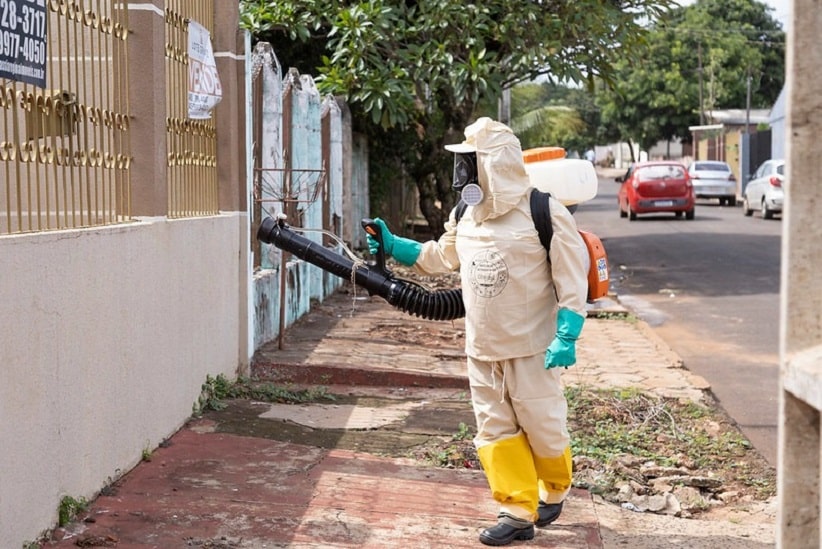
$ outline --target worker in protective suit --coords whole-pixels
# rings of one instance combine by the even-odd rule
[[[493,496],[500,504],[497,524],[480,532],[480,542],[495,546],[534,538],[534,526],[543,527],[557,520],[572,483],[572,465],[567,428],[567,408],[558,368],[575,364],[575,344],[584,323],[587,288],[588,255],[573,218],[562,202],[549,198],[553,234],[549,256],[538,238],[529,203],[531,184],[525,169],[520,142],[506,125],[483,117],[465,129],[465,142],[445,147],[455,153],[454,187],[469,206],[458,221],[452,211],[441,238],[423,243],[392,235],[381,218],[375,220],[381,227],[385,253],[425,275],[441,274],[459,269],[465,310],[465,347],[473,408],[477,423],[475,444]],[[370,252],[376,253],[377,241],[368,236]]]

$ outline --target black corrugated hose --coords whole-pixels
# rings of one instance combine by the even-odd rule
[[[385,259],[381,245],[375,265],[358,263],[296,233],[282,219],[276,220],[271,217],[265,217],[262,221],[257,233],[258,240],[275,246],[334,275],[354,282],[368,291],[370,295],[377,295],[393,306],[410,314],[431,320],[452,320],[464,317],[465,313],[461,289],[437,290],[431,291],[411,281],[395,278],[385,266]],[[382,243],[381,235],[378,227],[371,220],[365,219],[362,226]],[[376,226],[376,235],[373,231]]]

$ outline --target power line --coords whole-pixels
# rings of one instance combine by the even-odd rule
[[[722,29],[704,28],[697,28],[682,26],[669,26],[661,25],[655,28],[660,31],[677,32],[683,32],[722,35],[723,34],[748,34],[781,36],[786,37],[785,31],[779,30],[768,30],[746,27],[748,28],[726,28]]]
[[[688,34],[700,38],[708,38],[720,36],[738,36],[743,33],[732,30],[706,29],[698,29],[679,27],[668,27],[666,28],[659,28],[660,31],[671,32],[675,34]],[[751,45],[762,46],[784,47],[786,43],[784,40],[780,41],[768,40],[760,40],[743,36],[745,42]],[[774,35],[778,37],[781,35],[784,37],[783,31],[759,31],[755,29],[748,29],[748,32],[755,32],[760,35]]]

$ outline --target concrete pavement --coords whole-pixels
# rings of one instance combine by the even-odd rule
[[[57,534],[47,547],[106,546],[123,548],[406,547],[412,548],[481,547],[477,537],[482,529],[495,523],[496,506],[478,469],[432,467],[410,457],[414,439],[457,433],[460,423],[472,423],[462,347],[461,322],[430,322],[395,310],[383,301],[347,287],[323,302],[287,332],[282,350],[274,341],[258,352],[253,367],[253,376],[290,387],[317,387],[341,397],[331,402],[314,401],[300,405],[231,400],[226,409],[191,420],[140,464],[103,491],[79,520]],[[575,488],[557,524],[537,531],[536,539],[511,546],[566,548],[761,548],[773,546],[773,524],[716,523],[632,513]],[[603,300],[586,323],[578,347],[578,364],[564,373],[565,384],[583,384],[595,387],[637,387],[659,395],[699,400],[708,385],[683,368],[681,362],[646,324],[620,316],[624,311],[615,300]],[[398,440],[413,440],[408,449],[398,448]]]

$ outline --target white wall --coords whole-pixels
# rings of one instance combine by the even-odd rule
[[[771,129],[771,158],[786,158],[786,116],[787,86],[783,86],[778,97],[771,110],[769,122]]]
[[[92,498],[106,484],[138,463],[144,449],[154,449],[188,419],[207,374],[233,376],[247,364],[247,338],[244,313],[247,308],[247,218],[243,213],[182,220],[151,219],[120,226],[0,237],[0,376],[0,449],[0,547],[19,547],[56,523],[58,503],[63,496]]]

